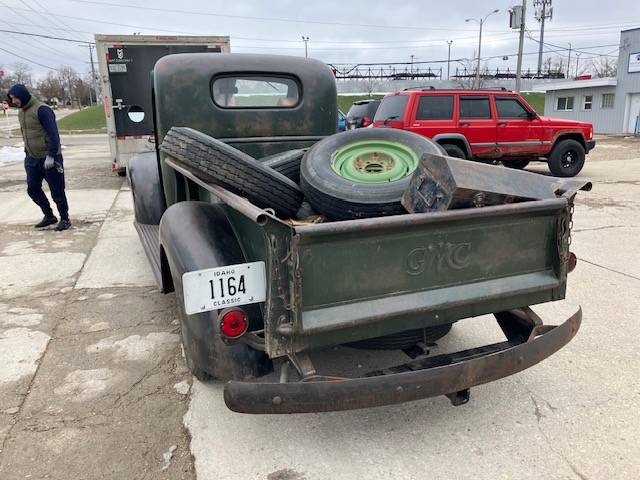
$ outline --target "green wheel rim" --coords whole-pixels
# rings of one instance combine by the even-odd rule
[[[333,153],[331,159],[331,166],[334,172],[341,177],[354,182],[372,184],[393,182],[404,178],[413,173],[417,167],[420,160],[413,150],[400,143],[382,140],[368,140],[347,144]]]

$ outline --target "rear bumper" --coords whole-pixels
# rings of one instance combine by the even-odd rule
[[[581,308],[559,326],[533,326],[530,335],[508,341],[468,350],[414,361],[397,368],[373,373],[366,377],[350,379],[338,379],[322,377],[294,383],[268,383],[230,382],[225,386],[224,395],[225,402],[231,410],[244,413],[301,413],[346,410],[401,403],[441,395],[464,397],[464,392],[473,386],[484,384],[519,372],[538,363],[564,346],[574,337],[580,326],[582,314]],[[404,373],[392,373],[400,369]]]
[[[595,149],[596,141],[597,140],[589,140],[587,141],[586,142],[586,151],[587,153],[593,149],[594,147]]]

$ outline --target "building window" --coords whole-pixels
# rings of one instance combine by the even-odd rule
[[[558,97],[557,100],[556,110],[563,111],[569,111],[573,110],[573,107],[574,97]]]
[[[592,110],[593,96],[591,95],[585,95],[583,98],[583,110],[587,111]]]
[[[614,102],[615,94],[611,93],[606,93],[608,94],[602,94],[602,101],[601,108],[613,108],[614,106]]]

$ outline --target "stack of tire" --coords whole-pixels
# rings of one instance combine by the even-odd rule
[[[318,142],[308,150],[292,150],[257,160],[224,143],[195,130],[184,127],[173,127],[166,136],[162,145],[162,150],[179,161],[188,165],[213,182],[247,199],[260,208],[271,209],[281,218],[301,217],[300,212],[310,210],[301,207],[305,198],[314,211],[332,221],[386,216],[407,213],[399,202],[424,153],[443,154],[441,148],[430,140],[416,134],[391,128],[361,129],[335,134]]]

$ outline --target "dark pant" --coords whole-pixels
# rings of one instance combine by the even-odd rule
[[[52,217],[53,213],[49,202],[42,188],[43,178],[49,186],[53,200],[56,204],[61,219],[68,219],[68,206],[65,191],[65,187],[64,172],[59,172],[58,168],[44,169],[44,163],[45,159],[37,159],[27,155],[25,159],[25,167],[27,178],[27,192],[31,199],[39,206],[46,217]],[[62,168],[63,162],[62,155],[56,155],[55,160]]]

